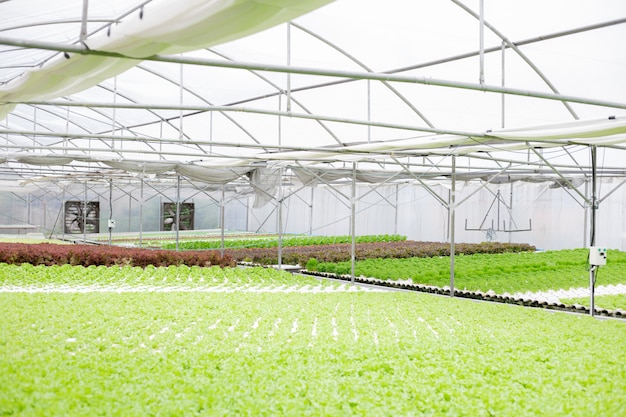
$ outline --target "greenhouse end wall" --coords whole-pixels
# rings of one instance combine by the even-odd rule
[[[591,209],[575,191],[558,186],[551,182],[517,182],[486,186],[473,182],[458,182],[456,186],[455,241],[473,243],[492,241],[532,244],[540,249],[552,250],[585,247],[590,244]],[[378,234],[401,234],[412,240],[445,242],[450,240],[450,221],[447,207],[450,197],[450,183],[439,183],[431,186],[429,190],[420,185],[408,184],[357,187],[355,233],[359,235]],[[351,185],[323,186],[302,190],[285,200],[282,210],[284,233],[324,235],[351,234]],[[626,233],[624,220],[626,216],[626,198],[622,178],[601,180],[598,187],[607,197],[600,202],[597,212],[596,243],[614,249],[626,250]],[[251,220],[249,230],[267,233],[277,233],[278,206],[271,203],[260,209],[250,209],[249,216]],[[584,184],[577,188],[582,195],[588,195]]]
[[[552,182],[517,182],[494,185],[458,181],[456,185],[455,242],[475,242],[492,241],[528,243],[545,250],[585,247],[590,245],[591,210],[575,190],[555,186]],[[155,232],[161,230],[162,203],[176,201],[175,188],[145,190],[142,199],[136,189],[93,187],[86,189],[77,186],[61,192],[52,192],[48,189],[28,192],[0,191],[0,226],[30,224],[37,227],[31,231],[47,236],[58,236],[63,234],[63,201],[72,200],[98,201],[100,208],[100,232],[108,233],[107,222],[110,216],[117,221],[113,233]],[[224,194],[224,224],[227,231],[254,233],[279,233],[278,218],[282,217],[284,234],[347,235],[351,234],[351,184],[332,186],[327,185],[282,190],[286,197],[280,211],[275,199],[260,208],[254,208],[254,196],[233,191]],[[444,242],[450,241],[450,214],[447,206],[451,194],[450,183],[432,183],[429,189],[413,183],[382,185],[360,185],[356,187],[355,230],[356,235],[401,234],[412,240]],[[626,189],[621,178],[604,178],[598,184],[599,206],[597,212],[596,244],[626,251]],[[180,191],[181,202],[192,202],[195,208],[194,221],[195,229],[218,231],[221,225],[220,208],[222,195],[220,190],[204,191],[189,187]],[[0,233],[11,236],[27,232],[5,228]],[[583,195],[589,195],[589,185],[583,184],[576,190]]]

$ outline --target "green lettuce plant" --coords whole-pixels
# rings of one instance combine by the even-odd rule
[[[455,256],[455,288],[486,292],[490,290],[500,294],[533,291],[544,291],[552,289],[568,289],[574,287],[584,287],[588,285],[589,275],[587,260],[588,249],[556,251],[461,255]],[[450,284],[450,258],[446,256],[428,258],[382,259],[368,259],[356,261],[355,275],[388,280],[410,280],[415,283],[442,287]],[[597,285],[626,283],[626,277],[623,273],[626,268],[626,252],[609,249],[607,265],[598,270]],[[316,267],[316,271],[349,274],[351,270],[351,262],[326,263],[320,262]]]
[[[489,304],[416,293],[385,292],[301,293],[259,293],[143,292],[121,293],[0,293],[0,312],[5,323],[0,328],[0,414],[32,416],[155,415],[205,416],[210,415],[300,416],[307,415],[390,415],[555,416],[620,415],[626,406],[625,376],[626,351],[617,348],[626,338],[625,323],[496,304]],[[170,271],[158,269],[168,279]]]

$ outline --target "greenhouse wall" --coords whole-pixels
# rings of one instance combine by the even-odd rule
[[[471,182],[457,182],[456,190],[455,242],[474,242],[493,241],[527,243],[546,250],[584,247],[590,245],[590,211],[579,194],[572,190],[554,186],[552,182],[535,183],[521,182],[484,186]],[[412,240],[444,242],[450,239],[448,210],[445,205],[450,199],[450,184],[432,184],[431,192],[419,185],[409,184],[382,186],[359,186],[357,192],[355,233],[359,235],[376,234],[401,234]],[[350,207],[351,185],[323,186],[303,190],[285,200],[283,207],[284,233],[310,233],[318,235],[350,234]],[[626,234],[624,220],[626,214],[624,189],[621,179],[605,179],[599,183],[599,188],[607,197],[600,202],[597,214],[596,244],[622,250],[626,249]],[[251,210],[249,231],[276,233],[278,210],[276,204],[268,204],[263,208]],[[585,184],[577,188],[585,196]]]
[[[575,190],[557,186],[552,182],[520,182],[482,185],[477,182],[456,181],[455,242],[477,242],[490,241],[529,243],[541,249],[558,249],[590,246],[591,211],[580,195],[590,195],[590,185],[583,183]],[[62,236],[64,220],[63,201],[72,200],[98,202],[100,209],[100,233],[108,233],[107,222],[110,216],[116,220],[115,233],[157,232],[161,230],[163,203],[177,201],[176,187],[144,187],[142,198],[136,184],[124,186],[86,186],[78,184],[54,190],[50,187],[27,193],[0,192],[0,225],[32,224],[38,228],[30,231],[50,236]],[[369,184],[356,186],[355,231],[356,235],[399,234],[413,240],[444,242],[450,241],[450,221],[447,206],[451,196],[450,182],[429,183],[429,188],[411,183],[383,185]],[[294,188],[285,187],[282,209],[283,232],[287,234],[347,235],[351,233],[351,206],[352,186],[349,182],[341,185]],[[599,207],[597,213],[596,244],[626,251],[626,189],[621,178],[606,178],[598,182]],[[225,229],[231,232],[278,233],[279,208],[276,200],[255,208],[253,194],[231,191],[224,194],[225,210],[224,215]],[[220,188],[207,190],[188,184],[180,190],[181,202],[194,203],[194,229],[216,231],[220,229],[220,203],[222,196]],[[4,228],[0,233],[7,235],[24,234],[28,231]]]

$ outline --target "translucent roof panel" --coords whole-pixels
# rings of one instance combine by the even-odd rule
[[[626,49],[619,44],[626,38],[626,3],[620,0],[549,2],[502,2],[494,0],[430,1],[393,0],[383,3],[367,0],[238,0],[132,1],[0,1],[0,142],[4,167],[21,169],[29,162],[52,166],[109,169],[112,164],[162,161],[184,164],[256,167],[260,164],[344,169],[350,162],[380,170],[418,169],[449,175],[451,155],[468,158],[462,169],[502,171],[509,164],[530,174],[550,163],[581,167],[581,173],[589,172],[588,146],[604,146],[604,163],[615,173],[624,168],[626,101]]]

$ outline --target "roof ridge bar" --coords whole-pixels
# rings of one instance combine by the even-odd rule
[[[27,41],[4,37],[0,37],[0,44],[29,48],[61,51],[83,55],[93,55],[141,61],[152,61],[216,67],[221,68],[229,68],[293,74],[310,75],[356,79],[418,84],[472,90],[476,91],[506,94],[585,104],[622,109],[626,109],[626,103],[595,99],[583,97],[491,85],[424,77],[391,74],[387,73],[324,69],[250,62],[229,62],[215,59],[166,55],[156,55],[140,58],[136,58],[113,52],[90,50],[84,47],[43,41]]]

